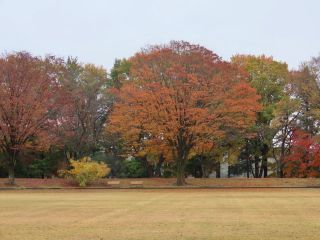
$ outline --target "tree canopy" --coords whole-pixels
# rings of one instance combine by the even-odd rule
[[[202,149],[210,150],[215,147],[215,142],[223,137],[230,129],[246,134],[247,130],[255,121],[256,112],[261,108],[257,102],[259,98],[254,88],[250,87],[246,79],[246,74],[236,66],[223,61],[214,53],[200,46],[190,44],[186,42],[172,42],[168,45],[153,46],[137,54],[130,59],[131,65],[130,77],[132,81],[122,87],[118,93],[119,100],[116,104],[110,119],[110,130],[121,133],[131,147],[139,150],[143,147],[157,146],[166,149],[167,159],[171,159],[175,162],[177,170],[177,185],[184,185],[185,165],[191,151]]]
[[[104,162],[111,168],[109,177],[177,177],[177,185],[184,185],[187,174],[197,177],[209,177],[214,172],[220,177],[220,164],[228,163],[228,175],[243,174],[249,177],[318,177],[320,170],[318,158],[318,147],[320,139],[320,57],[314,57],[304,63],[297,69],[289,71],[286,63],[264,55],[235,55],[227,62],[207,48],[183,41],[173,41],[167,44],[147,46],[129,58],[117,59],[110,70],[93,64],[80,62],[76,57],[60,58],[53,56],[38,57],[26,52],[4,53],[0,58],[0,177],[9,175],[10,183],[14,183],[14,177],[45,177],[57,175],[57,170],[69,170],[71,159],[91,158],[93,162]]]

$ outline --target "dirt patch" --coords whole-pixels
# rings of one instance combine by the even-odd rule
[[[254,179],[239,178],[225,179],[201,179],[191,178],[186,180],[188,184],[184,188],[196,188],[200,187],[207,188],[225,188],[258,187],[264,188],[269,187],[273,188],[280,187],[320,187],[320,179],[314,178],[306,178],[302,179],[294,178],[286,178],[280,179],[276,178]],[[74,188],[78,186],[74,182],[64,179],[59,178],[49,179],[21,178],[17,178],[15,187],[20,188]],[[139,179],[112,179],[112,181],[116,180],[121,182],[119,188],[128,188],[132,187],[130,183],[132,181],[142,181],[144,188],[175,188],[175,178],[141,178]],[[112,188],[107,184],[110,179],[102,179],[87,187],[90,188]],[[7,178],[0,178],[0,188],[6,188],[11,186],[7,184]]]

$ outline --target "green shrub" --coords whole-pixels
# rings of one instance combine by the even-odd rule
[[[147,171],[145,167],[142,162],[139,159],[133,158],[132,159],[128,159],[123,162],[121,177],[135,178],[139,178],[146,177],[147,175]]]
[[[105,163],[101,163],[93,161],[90,157],[84,157],[79,160],[70,160],[70,164],[71,168],[70,170],[60,170],[59,172],[59,176],[62,176],[66,178],[75,180],[79,185],[79,186],[84,187],[100,178],[102,178],[106,176],[110,171],[110,169]]]

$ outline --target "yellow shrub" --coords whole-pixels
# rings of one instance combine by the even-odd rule
[[[63,170],[59,171],[59,175],[68,178],[74,179],[79,185],[79,186],[84,187],[88,184],[100,178],[104,177],[110,172],[110,168],[104,163],[100,163],[93,161],[92,161],[90,157],[84,157],[79,160],[70,160],[71,169],[69,170]]]

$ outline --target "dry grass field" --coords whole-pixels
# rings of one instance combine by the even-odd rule
[[[199,189],[145,190],[141,189],[123,190],[90,190],[40,190],[0,191],[0,240],[89,240],[94,239],[98,240],[133,239],[137,240],[150,239],[165,239],[169,240],[180,239],[233,239],[269,239],[320,239],[320,190],[315,189]]]

